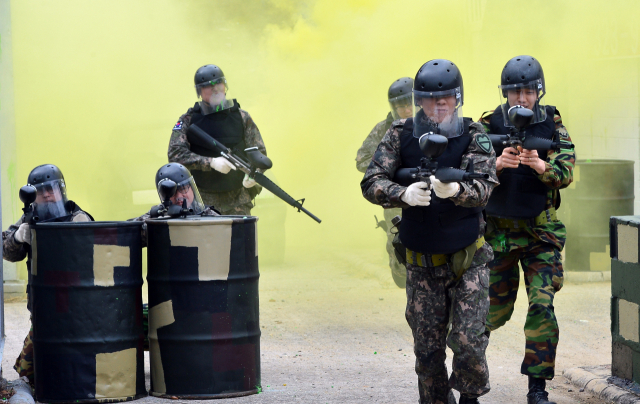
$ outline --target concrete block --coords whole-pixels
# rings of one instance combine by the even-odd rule
[[[612,365],[611,370],[613,375],[622,378],[629,380],[632,380],[633,376],[633,350],[629,347],[620,343],[613,342],[612,353]]]
[[[623,262],[616,259],[611,259],[611,281],[612,295],[640,305],[640,264],[628,263]]]
[[[619,298],[618,303],[618,316],[619,334],[625,339],[636,343],[640,342],[640,309],[639,305]]]
[[[617,257],[619,261],[630,263],[638,263],[638,227],[632,227],[632,226],[618,223],[617,228],[617,234],[618,246]]]

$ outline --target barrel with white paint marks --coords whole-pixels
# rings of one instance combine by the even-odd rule
[[[141,234],[142,222],[69,222],[65,223],[38,223],[32,229],[32,301],[35,384],[35,397],[38,402],[69,403],[115,402],[131,400],[145,396],[142,315],[142,259]]]
[[[149,335],[151,370],[151,394],[162,397],[197,398],[219,398],[241,396],[257,393],[260,388],[260,344],[258,287],[259,271],[256,233],[257,217],[217,216],[167,220],[155,219],[147,221],[148,243]]]

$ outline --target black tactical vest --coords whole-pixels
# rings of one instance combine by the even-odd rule
[[[198,104],[194,107],[190,124],[195,124],[213,138],[229,148],[233,149],[234,153],[244,158],[244,150],[246,147],[244,140],[244,126],[238,103],[233,99],[234,106],[228,109],[206,115],[202,115]],[[223,174],[215,170],[205,171],[193,169],[191,172],[198,187],[203,190],[211,192],[227,192],[241,188],[244,174],[241,170],[233,170],[226,174]],[[190,142],[190,150],[197,154],[208,157],[220,157],[219,153],[203,148]]]
[[[514,219],[529,219],[537,217],[545,208],[547,193],[549,189],[543,182],[538,179],[537,174],[531,167],[521,164],[516,168],[504,168],[499,177],[500,185],[494,188],[486,208],[487,215],[491,216]],[[546,117],[545,121],[526,127],[526,136],[534,136],[546,139],[552,139],[555,131],[554,114],[559,114],[554,106],[546,106]],[[495,109],[490,119],[489,134],[510,134],[510,129],[505,126],[501,105]],[[547,151],[538,149],[538,154],[541,159],[546,160]],[[496,148],[497,157],[502,154],[504,147]]]
[[[454,253],[472,244],[478,237],[480,224],[479,219],[483,208],[468,208],[457,206],[450,200],[438,198],[433,192],[430,205],[425,207],[417,206],[403,209],[399,233],[402,244],[407,248],[417,252],[435,254],[447,254]],[[413,136],[413,119],[409,117],[404,125],[400,138],[401,146],[400,154],[402,162],[401,168],[414,168],[420,166],[420,159],[424,156],[419,147],[418,139]],[[448,144],[444,154],[437,159],[438,167],[460,167],[463,155],[467,149],[472,139],[469,133],[470,119],[464,118],[465,131],[461,136],[448,139]]]

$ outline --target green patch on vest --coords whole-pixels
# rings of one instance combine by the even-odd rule
[[[488,153],[492,150],[492,144],[490,138],[485,134],[477,134],[479,135],[475,136],[475,141],[477,145],[483,152]]]

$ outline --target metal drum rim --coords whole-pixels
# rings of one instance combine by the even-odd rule
[[[260,393],[258,389],[249,390],[240,392],[229,393],[215,394],[192,394],[184,395],[165,393],[160,393],[150,390],[149,395],[156,397],[172,399],[170,398],[175,397],[179,399],[190,399],[194,400],[211,399],[221,399],[228,398],[241,397]]]
[[[140,227],[144,224],[141,222],[115,221],[94,221],[92,222],[59,222],[35,223],[34,228],[37,229],[55,229],[72,228],[76,229],[85,228],[104,228],[129,227],[133,228],[136,227]]]
[[[230,215],[228,216],[213,216],[201,217],[189,219],[190,218],[178,219],[148,219],[144,222],[148,225],[154,225],[187,226],[225,225],[236,223],[240,224],[258,222],[258,216],[250,216]]]
[[[68,403],[95,404],[124,402],[136,400],[146,397],[150,394],[146,393],[143,393],[132,396],[118,397],[108,397],[95,399],[85,399],[63,400],[51,400],[44,397],[33,397],[39,402],[44,402],[58,404]]]

